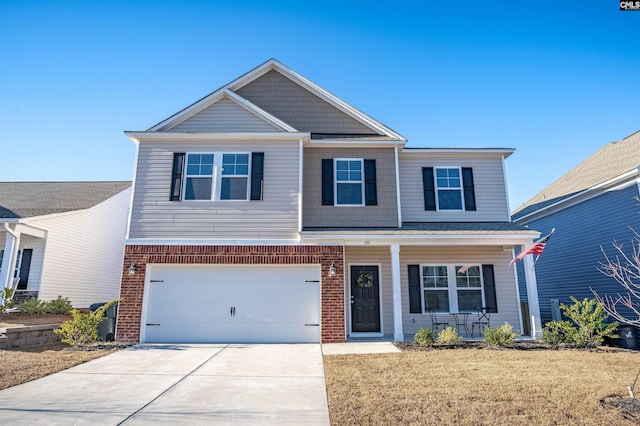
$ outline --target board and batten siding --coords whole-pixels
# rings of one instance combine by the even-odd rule
[[[359,122],[301,86],[295,83],[275,70],[272,70],[237,90],[235,92],[264,110],[300,131],[314,133],[355,134],[376,134],[377,132]]]
[[[435,246],[430,247],[402,246],[400,250],[400,268],[403,315],[403,330],[408,340],[412,339],[414,334],[422,327],[431,327],[431,322],[428,314],[410,314],[408,288],[408,265],[417,264],[453,264],[457,265],[476,264],[492,264],[494,268],[498,313],[492,313],[490,317],[490,326],[496,327],[507,322],[512,325],[515,332],[520,332],[519,299],[513,269],[509,267],[512,253],[503,251],[502,246],[442,247]],[[448,321],[451,326],[455,326],[454,318],[444,313],[438,313],[438,322]],[[473,319],[471,315],[469,321],[469,327]]]
[[[29,274],[26,291],[38,291],[40,287],[41,276],[42,272],[42,265],[44,249],[44,240],[25,234],[21,234],[20,239],[19,250],[32,249],[33,251],[30,265]],[[6,241],[6,232],[0,232],[0,249],[3,249]]]
[[[352,265],[378,265],[380,269],[379,271],[381,294],[381,321],[383,334],[392,337],[394,328],[393,317],[393,300],[392,277],[390,248],[386,246],[372,247],[345,246],[345,294],[349,296],[351,281],[350,273]],[[348,333],[352,330],[350,322],[347,326]],[[347,312],[346,319],[351,320],[350,312]],[[350,303],[347,303],[347,309],[350,309]]]
[[[399,167],[402,222],[425,222],[440,221],[469,222],[510,221],[502,160],[501,156],[496,154],[470,153],[429,153],[404,151],[399,156]],[[477,211],[425,211],[424,203],[422,167],[472,167]]]
[[[298,235],[298,204],[299,146],[297,142],[284,142],[274,141],[262,142],[237,140],[232,142],[188,141],[174,142],[146,141],[140,142],[129,238],[177,239],[296,239]],[[263,200],[257,201],[169,201],[173,152],[264,152],[264,171]]]
[[[603,295],[607,294],[614,296],[625,291],[617,282],[598,271],[599,262],[606,261],[601,248],[611,257],[617,253],[612,244],[614,240],[622,244],[629,255],[631,255],[632,241],[636,236],[633,230],[640,231],[640,208],[635,198],[638,194],[638,185],[634,182],[625,188],[605,192],[598,196],[556,212],[531,222],[519,222],[546,235],[553,228],[557,228],[546,245],[543,254],[536,264],[536,272],[541,318],[543,322],[552,320],[550,299],[559,299],[561,303],[571,304],[570,295],[580,300],[594,297],[591,287]],[[521,292],[525,291],[521,278],[523,266],[519,265],[519,281]]]
[[[394,148],[342,148],[338,149],[320,148],[305,148],[304,153],[303,215],[303,227],[398,227],[398,222]],[[347,158],[376,159],[377,206],[340,206],[322,205],[322,159],[333,159],[335,158]]]
[[[95,206],[85,210],[54,215],[40,219],[29,220],[28,224],[46,230],[47,233],[39,293],[40,300],[52,300],[58,296],[67,297],[75,308],[87,308],[94,303],[111,301],[118,298],[121,278],[127,220],[131,189],[127,189]]]
[[[279,130],[254,114],[229,99],[222,99],[169,130],[171,132],[275,132]]]

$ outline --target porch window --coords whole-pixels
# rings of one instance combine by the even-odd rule
[[[457,292],[458,310],[464,312],[474,312],[479,308],[484,306],[482,299],[482,280],[479,266],[466,267],[464,266],[455,266],[456,274],[456,284]]]
[[[429,309],[433,309],[437,312],[474,312],[485,305],[483,301],[483,283],[480,265],[468,266],[449,264],[447,265],[421,265],[422,277],[422,299],[423,313],[427,313]]]
[[[364,190],[363,167],[363,159],[335,159],[335,190],[337,195],[336,200],[336,205],[353,205],[360,206],[364,205]]]
[[[449,312],[449,296],[448,271],[447,266],[422,266],[423,301],[424,313],[429,309],[433,309],[437,312]]]

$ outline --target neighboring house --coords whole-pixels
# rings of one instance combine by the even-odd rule
[[[542,318],[544,322],[561,317],[558,303],[571,304],[570,296],[574,296],[581,300],[586,297],[593,298],[592,288],[602,295],[624,293],[622,288],[615,280],[604,275],[598,269],[599,263],[606,260],[601,248],[609,255],[615,255],[613,241],[622,242],[627,249],[631,250],[634,231],[640,232],[640,205],[638,201],[640,180],[640,131],[618,142],[611,142],[571,170],[514,211],[512,218],[513,222],[531,227],[545,234],[556,228],[536,266],[539,304]],[[521,287],[521,299],[527,301],[526,289]],[[523,271],[520,266],[518,275],[522,277]]]
[[[23,301],[34,296],[44,301],[54,299],[58,296],[67,297],[75,308],[87,308],[94,303],[118,299],[121,274],[122,259],[131,193],[131,182],[0,182],[0,285],[6,287],[17,286],[15,301]]]
[[[401,341],[431,323],[428,307],[438,311],[440,320],[455,324],[450,312],[471,311],[484,306],[493,312],[490,323],[496,326],[508,322],[522,330],[517,282],[510,264],[513,247],[528,247],[540,233],[510,222],[503,161],[514,151],[510,149],[405,148],[407,139],[278,62],[270,60],[149,129],[125,133],[137,146],[134,192],[125,255],[117,331],[117,340],[152,342],[341,342],[348,338],[385,336]],[[529,273],[531,290],[535,293],[535,276]],[[535,329],[539,332],[539,320],[533,308]],[[470,264],[466,273],[457,271]]]

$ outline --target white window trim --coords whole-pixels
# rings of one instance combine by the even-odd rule
[[[423,315],[428,314],[428,311],[426,311],[424,295],[425,291],[438,290],[444,290],[444,288],[424,288],[423,271],[423,267],[430,267],[447,266],[447,275],[449,303],[449,309],[447,313],[452,312],[452,313],[459,312],[458,303],[458,289],[456,281],[457,270],[456,268],[470,264],[465,262],[453,263],[425,263],[419,265],[420,279],[420,287],[421,309]],[[480,290],[482,302],[482,306],[486,306],[484,286],[484,281],[482,271],[482,266],[479,264],[471,264],[472,267],[478,267],[480,272],[480,278],[481,286],[477,288],[460,287],[463,291]],[[437,312],[443,314],[445,312]]]
[[[241,151],[210,151],[208,152],[186,152],[184,161],[182,189],[182,197],[181,201],[190,203],[193,202],[221,202],[225,203],[230,202],[247,202],[250,200],[251,184],[251,171],[252,153]],[[247,175],[225,175],[224,178],[242,177],[246,177],[247,181],[246,195],[244,199],[224,200],[220,198],[222,186],[222,162],[224,154],[244,154],[248,155],[248,171]],[[210,154],[214,156],[214,160],[212,174],[212,186],[210,199],[199,199],[195,200],[189,199],[185,199],[187,183],[187,178],[202,177],[205,175],[189,175],[187,171],[188,167],[188,159],[189,155],[198,155],[201,154]]]
[[[364,158],[334,158],[334,174],[333,178],[334,194],[334,206],[339,207],[360,207],[365,206],[365,183]],[[338,175],[337,165],[338,161],[359,161],[361,164],[361,178],[360,182],[361,188],[361,198],[362,202],[359,204],[338,204],[338,184],[337,173]],[[352,181],[342,181],[339,183],[356,183],[358,182]]]
[[[462,167],[458,166],[438,166],[434,168],[434,183],[436,203],[436,211],[451,212],[464,212],[465,208],[464,189],[462,173]],[[459,173],[460,179],[460,185],[459,189],[461,200],[461,209],[441,209],[440,206],[439,194],[439,190],[449,190],[453,191],[456,188],[439,188],[437,180],[437,169],[457,169]]]

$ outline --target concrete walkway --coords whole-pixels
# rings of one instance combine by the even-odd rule
[[[56,424],[100,425],[193,424],[329,425],[329,417],[320,344],[265,344],[193,345],[172,344],[168,345],[138,345],[34,381],[0,391],[0,418],[3,424],[51,425]]]

